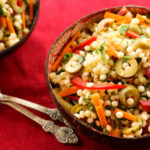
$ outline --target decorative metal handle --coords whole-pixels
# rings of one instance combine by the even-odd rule
[[[44,131],[52,133],[56,137],[58,141],[64,144],[74,144],[78,142],[78,138],[71,128],[65,127],[59,127],[59,126],[54,124],[54,122],[40,118],[41,117],[37,116],[21,106],[17,104],[6,102],[0,102],[7,105],[11,107],[19,112],[23,114],[40,125],[41,125],[44,130]]]
[[[56,109],[51,109],[44,106],[42,106],[38,104],[32,102],[19,98],[7,95],[0,93],[0,101],[5,102],[3,101],[8,102],[10,102],[17,103],[24,106],[31,108],[46,114],[50,116],[49,117],[53,119],[53,120],[57,120],[65,124],[69,127],[71,127],[71,126],[63,117],[60,112]]]

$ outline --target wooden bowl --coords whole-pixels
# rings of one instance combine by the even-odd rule
[[[21,46],[22,46],[24,42],[28,39],[33,30],[34,29],[38,19],[40,7],[40,0],[36,0],[37,4],[36,3],[36,8],[34,12],[35,16],[34,15],[34,19],[30,28],[30,31],[27,33],[29,34],[27,34],[18,42],[12,46],[6,48],[0,51],[0,57],[6,56],[16,50]]]
[[[56,97],[52,90],[52,85],[50,82],[48,75],[51,70],[51,67],[56,58],[61,51],[65,45],[73,36],[77,31],[81,31],[85,29],[89,23],[93,23],[99,21],[104,18],[103,17],[105,12],[107,11],[114,12],[118,12],[122,7],[121,5],[120,7],[110,8],[105,9],[95,12],[84,17],[72,25],[61,34],[54,43],[50,49],[46,62],[46,79],[50,94],[56,106],[62,114],[64,117],[74,128],[75,129],[80,132],[84,135],[100,142],[111,144],[114,144],[118,146],[122,146],[123,145],[128,147],[129,145],[138,146],[142,146],[149,145],[150,137],[150,135],[132,138],[115,137],[107,135],[104,134],[90,126],[89,124],[75,117],[73,114],[63,107]],[[130,12],[131,11],[134,14],[138,13],[143,14],[145,14],[150,13],[150,9],[138,6],[126,6]]]

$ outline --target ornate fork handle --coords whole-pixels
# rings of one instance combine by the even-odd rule
[[[59,126],[54,124],[54,122],[40,118],[41,117],[37,116],[21,106],[13,103],[5,102],[0,102],[7,105],[11,107],[19,112],[23,114],[40,125],[41,125],[43,129],[45,132],[49,132],[52,133],[56,137],[58,141],[64,144],[74,144],[78,142],[78,138],[71,128],[65,127],[59,127]]]
[[[0,101],[5,102],[3,101],[17,103],[24,106],[31,108],[46,114],[50,116],[49,117],[53,119],[53,120],[57,120],[65,124],[69,127],[71,127],[71,126],[63,117],[60,112],[56,109],[51,109],[44,106],[42,106],[38,104],[32,102],[19,98],[7,95],[0,93]]]

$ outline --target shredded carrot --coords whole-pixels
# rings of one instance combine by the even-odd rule
[[[56,60],[52,67],[52,71],[56,71],[57,68],[61,62],[64,57],[64,55],[71,51],[70,47],[74,41],[78,36],[80,33],[81,32],[77,32],[72,39],[64,48],[61,53]]]
[[[10,33],[15,33],[15,30],[11,21],[8,15],[6,18],[6,22]]]
[[[136,18],[139,19],[140,23],[143,24],[143,23],[146,24],[150,24],[150,19],[148,19],[139,14],[138,15],[137,13]]]
[[[33,0],[29,0],[29,17],[31,21],[33,20],[34,16],[34,5]]]
[[[22,25],[23,29],[27,28],[26,27],[26,23],[25,12],[24,12],[21,14],[22,18],[22,22],[23,20]]]
[[[102,106],[98,106],[97,108],[96,106],[96,111],[101,124],[102,128],[106,127],[107,123],[106,117],[105,116],[104,111]]]
[[[117,107],[114,111],[115,115],[117,112],[122,112],[123,114],[123,118],[125,118],[132,121],[136,121],[136,117],[133,115],[122,110],[118,108]]]
[[[124,16],[123,16],[109,12],[105,12],[104,17],[105,18],[111,18],[115,20],[116,21],[122,21],[126,20],[127,21],[131,21],[132,19],[132,18]]]
[[[120,25],[124,23],[127,24],[131,23],[129,22],[131,21],[124,20],[122,21],[115,22],[116,25]]]
[[[0,21],[2,25],[2,27],[6,28],[4,27],[8,26],[6,24],[6,20],[4,16],[2,16],[0,17]]]
[[[76,94],[79,88],[75,86],[67,88],[66,88],[62,90],[59,94],[59,96],[64,97],[64,96],[68,96],[74,94]]]
[[[93,103],[96,109],[97,114],[100,121],[101,125],[104,129],[105,126],[106,128],[107,122],[104,112],[103,107],[100,101],[100,95],[97,93],[93,94],[92,93],[91,98]]]

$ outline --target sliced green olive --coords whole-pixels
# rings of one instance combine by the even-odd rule
[[[123,129],[122,132],[124,134],[129,134],[135,132],[141,128],[142,126],[142,120],[140,116],[136,116],[137,120],[137,124],[133,127]]]
[[[24,12],[26,8],[26,4],[22,1],[22,6],[18,6],[17,4],[17,0],[10,0],[10,3],[12,7],[16,13],[20,13]]]
[[[139,34],[142,34],[142,30],[139,25],[135,25],[131,24],[129,26],[129,30],[130,30]]]
[[[71,110],[73,106],[73,105],[66,101],[62,99],[59,101],[67,110],[71,111]]]
[[[81,110],[85,110],[83,111],[88,110],[89,110],[89,107],[84,105],[85,106],[78,104],[77,104],[73,106],[71,110],[71,111],[73,114],[77,113]]]
[[[75,54],[69,61],[65,66],[65,70],[70,73],[76,73],[77,72],[82,68],[83,64],[83,57],[79,55]]]
[[[125,68],[124,70],[123,65],[123,60],[125,58],[121,58],[123,59],[119,59],[116,63],[115,66],[116,73],[121,77],[125,78],[129,78],[133,76],[137,73],[138,68],[138,64],[136,60],[137,59],[131,58],[129,59],[125,62],[129,64],[130,68]]]
[[[139,92],[136,87],[135,87],[132,85],[128,85],[128,86],[120,91],[120,100],[123,105],[129,108],[135,107],[138,103],[140,98],[140,96]],[[127,98],[130,98],[128,97],[133,97],[134,101],[135,102],[131,105],[128,105],[127,102]]]

